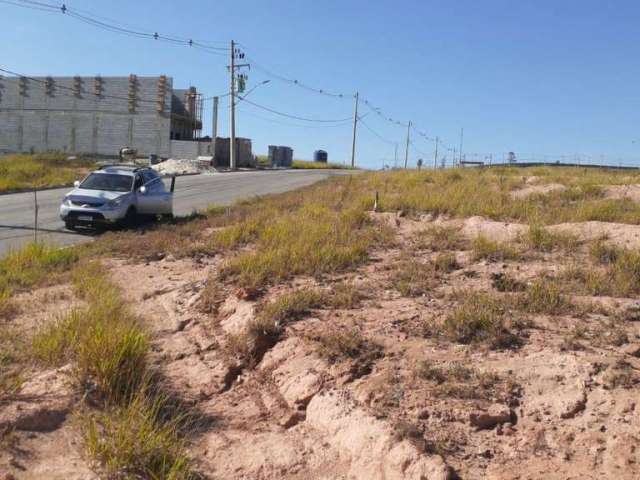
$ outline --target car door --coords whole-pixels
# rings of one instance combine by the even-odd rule
[[[148,214],[152,213],[152,206],[153,202],[152,197],[146,185],[147,181],[144,177],[142,172],[138,172],[135,177],[134,186],[134,193],[136,197],[136,202],[137,212],[141,214]],[[140,190],[143,186],[145,187],[144,192]]]
[[[153,212],[157,214],[172,214],[172,193],[167,190],[161,177],[155,171],[150,171],[149,174],[152,179],[150,183],[150,189],[153,194]]]
[[[168,214],[172,212],[172,196],[170,192],[167,192],[160,176],[155,172],[151,170],[146,170],[142,172],[142,174],[145,181],[145,187],[146,191],[144,195],[145,213],[152,214]]]

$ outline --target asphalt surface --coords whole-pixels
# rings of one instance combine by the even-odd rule
[[[190,214],[195,210],[202,209],[211,204],[228,205],[239,199],[288,191],[307,186],[334,175],[344,175],[352,172],[337,170],[278,170],[274,171],[248,171],[177,177],[174,196],[174,214],[178,216]],[[34,192],[0,195],[0,255],[10,249],[18,247],[34,239]],[[38,239],[45,239],[60,245],[67,245],[89,240],[100,233],[90,231],[79,233],[67,231],[58,215],[59,206],[64,196],[71,188],[38,191]]]

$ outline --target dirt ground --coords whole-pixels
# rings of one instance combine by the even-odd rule
[[[417,234],[431,225],[456,225],[469,240],[480,234],[505,241],[515,239],[526,227],[475,217],[463,220],[414,220],[391,214],[378,214],[376,220],[393,226],[397,244],[391,249],[372,252],[370,262],[353,272],[322,278],[299,278],[268,290],[262,302],[305,286],[328,290],[340,282],[351,282],[364,297],[354,309],[319,308],[286,327],[286,332],[252,368],[241,364],[226,348],[231,334],[242,332],[255,317],[259,303],[226,286],[217,313],[206,313],[199,307],[207,279],[216,272],[224,259],[172,259],[141,263],[112,259],[106,262],[112,276],[153,333],[152,360],[178,395],[193,404],[207,421],[190,440],[189,453],[204,478],[237,479],[505,479],[640,479],[640,413],[638,390],[640,359],[640,323],[626,313],[639,308],[636,298],[574,297],[576,303],[602,306],[560,315],[530,315],[521,332],[522,346],[497,351],[480,344],[457,344],[430,333],[458,304],[454,293],[469,290],[494,291],[493,278],[505,273],[526,284],[543,272],[557,272],[560,267],[587,257],[584,245],[573,252],[534,253],[524,259],[495,262],[473,259],[468,246],[452,251],[458,264],[425,293],[414,298],[400,295],[393,274],[406,255],[422,263],[433,259],[440,253],[416,244]],[[70,367],[33,373],[13,400],[0,405],[0,426],[12,429],[0,447],[0,479],[79,479],[98,478],[83,452],[72,411],[83,400],[71,385]],[[19,298],[21,312],[10,322],[32,328],[54,304],[56,310],[73,305],[68,285],[34,292]],[[554,226],[552,231],[572,232],[584,241],[607,234],[610,242],[630,248],[640,248],[640,227],[590,222]],[[325,333],[356,330],[370,346],[353,358],[329,359],[319,352],[317,337]],[[599,342],[601,326],[614,316],[628,318],[620,324],[625,342]],[[458,381],[453,374],[436,381],[419,374],[421,364],[473,373]],[[568,341],[577,325],[591,332],[570,346]]]

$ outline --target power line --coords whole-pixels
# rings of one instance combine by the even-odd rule
[[[225,56],[224,51],[228,51],[228,47],[217,47],[203,42],[195,41],[191,38],[180,38],[161,34],[156,31],[146,31],[119,25],[117,21],[113,20],[101,20],[99,16],[89,12],[83,14],[79,9],[67,7],[64,3],[60,5],[51,4],[29,0],[0,0],[5,3],[25,8],[39,9],[51,13],[61,13],[82,22],[104,30],[129,36],[138,38],[149,39],[185,46],[194,47],[202,51],[216,55]]]
[[[264,106],[248,100],[244,97],[237,95],[240,101],[243,101],[247,103],[256,107],[275,114],[278,115],[289,118],[299,120],[311,122],[328,123],[335,123],[348,121],[352,120],[352,117],[348,117],[340,119],[315,119],[298,116],[278,111],[269,107]]]
[[[330,97],[341,99],[350,99],[354,97],[354,94],[347,94],[331,92],[324,89],[316,88],[308,85],[294,78],[288,78],[282,75],[275,73],[257,62],[251,57],[246,55],[246,59],[251,63],[253,67],[271,77],[280,81],[303,89],[311,92]]]
[[[365,122],[362,119],[362,117],[358,117],[359,122],[368,130],[379,139],[383,142],[393,145],[395,145],[397,142],[392,141],[385,138],[373,129]]]
[[[343,127],[347,125],[351,124],[351,119],[342,123],[332,124],[322,124],[318,125],[310,124],[298,124],[283,122],[273,119],[267,118],[246,110],[240,110],[239,108],[239,112],[259,119],[268,122],[284,126],[292,127],[307,128],[315,129],[330,128]]]
[[[23,5],[15,1],[7,0],[0,0],[0,3],[2,3],[19,7],[24,8],[28,8],[33,10],[37,10],[50,12],[52,10],[51,9],[35,5]]]

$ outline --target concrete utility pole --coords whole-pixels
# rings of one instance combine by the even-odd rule
[[[407,129],[406,146],[405,151],[405,155],[404,168],[406,169],[408,165],[408,152],[410,140],[410,129],[412,124],[411,119],[408,123]]]
[[[463,128],[461,128],[460,140],[459,159],[459,166],[462,160],[463,142]]]
[[[355,98],[354,120],[353,127],[352,148],[351,157],[351,167],[355,169],[355,160],[356,138],[357,131],[358,111],[359,93],[356,91]]]
[[[237,169],[235,153],[236,153],[235,142],[235,42],[231,39],[231,52],[230,75],[230,169],[235,170]]]
[[[395,145],[394,162],[394,168],[398,167],[397,166],[398,152],[398,144],[396,141]]]
[[[434,169],[437,169],[437,163],[438,149],[439,137],[436,137],[435,144],[434,163]]]
[[[213,97],[213,105],[212,128],[212,142],[215,143],[215,140],[218,135],[218,110],[219,98],[220,97],[217,96]]]

